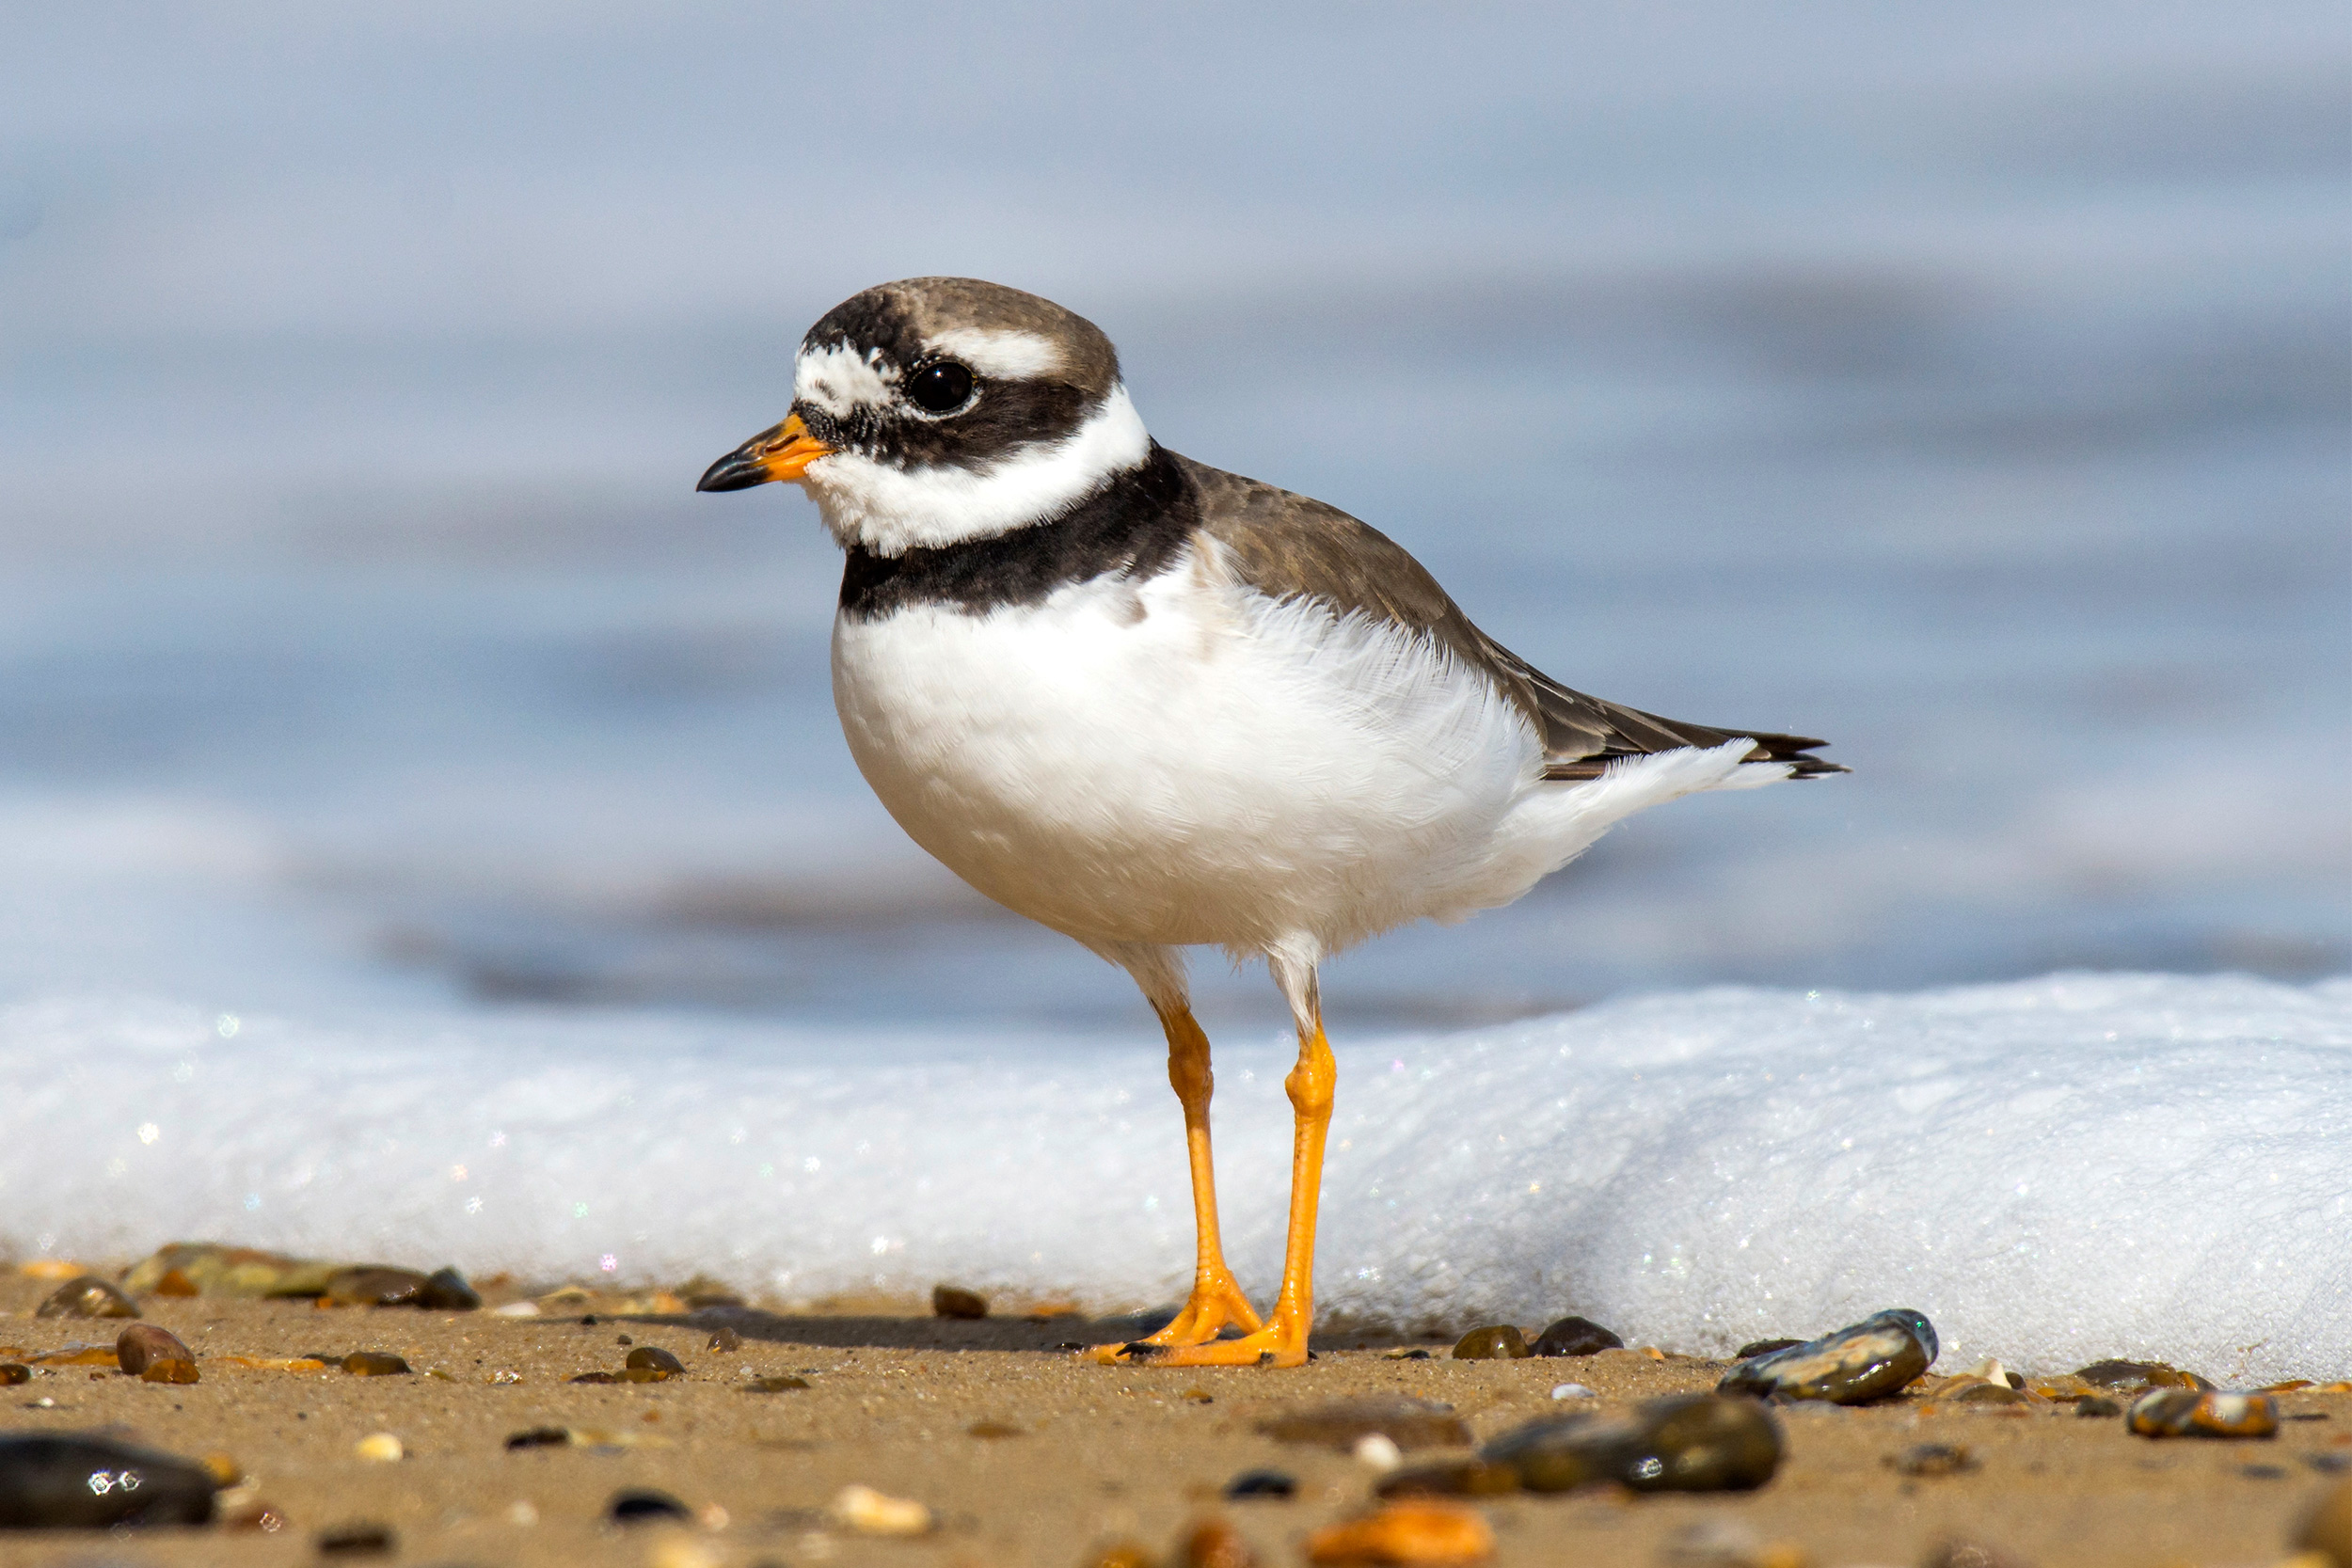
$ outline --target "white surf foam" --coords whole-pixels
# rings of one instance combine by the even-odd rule
[[[1586,1312],[1636,1340],[1717,1354],[1756,1336],[1811,1333],[1899,1304],[1931,1314],[1948,1357],[2052,1370],[2114,1353],[2162,1356],[2231,1380],[2352,1373],[2352,1203],[2342,1174],[2352,1133],[2352,980],[2302,988],[2241,978],[2079,974],[1903,995],[1716,990],[1638,999],[1497,1030],[1341,1048],[1319,1284],[1327,1307],[1424,1325]],[[213,1016],[167,1004],[43,1001],[1,1009],[0,1239],[24,1251],[127,1255],[182,1236],[556,1277],[675,1278],[702,1269],[787,1299],[864,1288],[922,1291],[938,1279],[1078,1293],[1099,1307],[1173,1299],[1187,1274],[1191,1230],[1177,1117],[1154,1049],[1138,1038],[987,1039],[641,1019],[379,1014],[358,1027]],[[1278,1275],[1288,1134],[1283,1044],[1262,1038],[1221,1048],[1216,1118],[1228,1233],[1244,1281],[1263,1295]]]

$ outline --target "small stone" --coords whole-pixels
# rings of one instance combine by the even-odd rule
[[[1584,1412],[1541,1418],[1502,1433],[1481,1449],[1483,1458],[1515,1466],[1526,1490],[1557,1493],[1595,1482],[1615,1481],[1641,1492],[1748,1490],[1769,1481],[1781,1461],[1784,1446],[1779,1428],[1766,1410],[1752,1401],[1709,1395],[1684,1395],[1645,1402],[1628,1414]]]
[[[1549,1398],[1556,1401],[1597,1399],[1596,1391],[1584,1385],[1574,1383],[1563,1383],[1553,1386],[1549,1391]]]
[[[957,1286],[944,1283],[935,1286],[932,1294],[932,1305],[935,1315],[942,1318],[960,1320],[978,1320],[987,1318],[989,1309],[986,1299],[975,1291]]]
[[[1454,1496],[1500,1496],[1520,1490],[1519,1472],[1512,1465],[1473,1458],[1431,1462],[1395,1469],[1375,1483],[1375,1494],[1381,1497]]]
[[[327,1278],[322,1298],[325,1303],[337,1307],[384,1307],[413,1305],[426,1283],[427,1275],[418,1271],[377,1265],[362,1265],[339,1269]]]
[[[1840,1404],[1861,1403],[1896,1393],[1922,1374],[1938,1354],[1937,1336],[1926,1316],[1909,1309],[1891,1309],[1812,1341],[1742,1360],[1718,1383],[1717,1393],[1825,1401]]]
[[[1311,1444],[1349,1452],[1362,1437],[1376,1433],[1389,1437],[1401,1451],[1430,1447],[1467,1445],[1473,1441],[1470,1428],[1449,1405],[1417,1399],[1399,1397],[1338,1401],[1259,1420],[1256,1431],[1279,1442]]]
[[[1328,1568],[1411,1568],[1415,1565],[1441,1568],[1484,1563],[1494,1551],[1493,1531],[1477,1513],[1456,1506],[1432,1501],[1405,1500],[1390,1503],[1369,1516],[1329,1526],[1311,1533],[1305,1545],[1310,1562]]]
[[[2292,1543],[2296,1548],[2330,1557],[2339,1568],[2352,1563],[2352,1480],[2341,1482],[2322,1495],[2303,1519]]]
[[[908,1538],[928,1533],[933,1525],[930,1511],[920,1501],[893,1497],[866,1486],[854,1484],[843,1487],[829,1509],[836,1522],[860,1533]]]
[[[14,1386],[28,1383],[32,1375],[30,1368],[21,1363],[13,1362],[0,1362],[0,1386]]]
[[[1613,1332],[1583,1317],[1572,1315],[1558,1320],[1544,1329],[1532,1347],[1532,1354],[1538,1356],[1587,1356],[1603,1350],[1623,1348],[1624,1341]]]
[[[734,1328],[723,1326],[712,1333],[707,1344],[707,1348],[725,1353],[739,1352],[743,1342],[741,1337]]]
[[[2075,1417],[2084,1418],[2119,1417],[2123,1413],[2123,1406],[2117,1401],[2101,1396],[2090,1396],[2075,1402]]]
[[[1668,1568],[1804,1568],[1808,1560],[1802,1549],[1788,1542],[1766,1543],[1747,1525],[1729,1518],[1709,1518],[1693,1522],[1667,1543],[1659,1560]]]
[[[2185,1387],[2200,1390],[2212,1390],[2216,1386],[2194,1372],[2186,1372],[2164,1363],[2108,1359],[2096,1362],[2080,1369],[2073,1376],[2094,1387],[2126,1391],[2146,1387]]]
[[[1741,1361],[1796,1347],[1804,1342],[1797,1339],[1782,1338],[1755,1340],[1743,1345],[1735,1352],[1734,1361]]]
[[[167,1245],[135,1267],[124,1279],[125,1289],[135,1291],[160,1291],[164,1280],[174,1273],[195,1289],[191,1293],[239,1298],[289,1297],[319,1297],[325,1292],[326,1281],[345,1265],[208,1243],[180,1243]]]
[[[1295,1477],[1281,1471],[1270,1469],[1252,1469],[1235,1476],[1224,1488],[1223,1495],[1230,1499],[1261,1498],[1291,1498],[1296,1494],[1297,1486]]]
[[[2339,1453],[2320,1452],[2302,1455],[2302,1464],[2320,1474],[2344,1474],[2352,1471],[2352,1456]]]
[[[2094,1396],[2095,1391],[2091,1386],[2074,1374],[2060,1374],[2054,1377],[2029,1379],[2024,1384],[2026,1390],[2057,1402],[2073,1402]]]
[[[199,1370],[194,1360],[180,1358],[164,1358],[150,1363],[139,1373],[140,1380],[147,1383],[168,1385],[192,1385],[200,1381]]]
[[[324,1530],[315,1539],[317,1554],[327,1558],[355,1558],[390,1556],[396,1552],[397,1541],[395,1533],[389,1526],[372,1522],[354,1522]]]
[[[742,1385],[740,1391],[762,1394],[769,1394],[807,1388],[811,1386],[806,1379],[793,1374],[779,1374],[755,1378]]]
[[[1505,1359],[1525,1358],[1533,1354],[1520,1329],[1512,1325],[1489,1325],[1471,1330],[1461,1338],[1454,1347],[1452,1354],[1454,1359]]]
[[[972,1424],[966,1428],[967,1435],[983,1440],[996,1440],[1027,1435],[1023,1428],[1007,1423],[990,1419],[982,1419]]]
[[[2292,1473],[2283,1466],[2258,1463],[2240,1466],[2238,1474],[2249,1479],[2265,1480],[2285,1480]]]
[[[82,1275],[64,1284],[40,1304],[35,1315],[40,1318],[135,1319],[140,1315],[134,1302],[114,1285],[94,1275]]]
[[[1884,1462],[1900,1474],[1911,1477],[1942,1477],[1963,1473],[1979,1467],[1970,1450],[1965,1446],[1937,1443],[1923,1443],[1907,1448],[1900,1454],[1887,1456]]]
[[[630,1351],[625,1360],[626,1369],[659,1372],[663,1378],[685,1375],[686,1368],[675,1354],[659,1346],[640,1345]]]
[[[566,1380],[569,1384],[603,1386],[615,1385],[626,1380],[618,1374],[606,1370],[596,1370],[574,1376]]]
[[[1396,1443],[1384,1433],[1373,1432],[1359,1439],[1350,1450],[1356,1461],[1376,1471],[1393,1471],[1402,1462],[1402,1453]]]
[[[194,1364],[194,1354],[183,1341],[163,1327],[148,1323],[135,1323],[122,1330],[116,1341],[116,1357],[121,1371],[135,1375],[142,1374],[153,1361],[175,1360]]]
[[[543,1426],[521,1431],[509,1434],[504,1441],[504,1447],[510,1450],[545,1447],[566,1447],[573,1441],[573,1433],[567,1427]]]
[[[355,1455],[363,1460],[380,1463],[393,1463],[405,1458],[405,1449],[400,1438],[389,1432],[379,1432],[361,1438],[354,1447]]]
[[[0,1435],[0,1528],[110,1528],[117,1526],[195,1525],[208,1522],[214,1513],[214,1478],[200,1465],[171,1455],[95,1435]]]
[[[2024,1405],[2037,1402],[2035,1397],[2006,1383],[1975,1381],[1956,1390],[1939,1394],[1939,1399],[1946,1399],[1954,1403],[1983,1405]]]
[[[610,1523],[624,1526],[666,1522],[691,1522],[692,1514],[684,1503],[668,1493],[649,1488],[633,1488],[617,1491],[608,1502],[605,1516]]]
[[[1396,1349],[1384,1353],[1384,1358],[1393,1360],[1424,1360],[1434,1358],[1432,1354],[1427,1348],[1413,1347]]]
[[[173,1268],[164,1272],[156,1281],[151,1293],[169,1298],[192,1298],[200,1294],[200,1290],[192,1278],[183,1270]]]
[[[1199,1523],[1186,1536],[1178,1560],[1183,1568],[1255,1568],[1259,1560],[1244,1537],[1231,1523],[1221,1519],[1212,1518]]]
[[[467,1311],[480,1309],[483,1299],[455,1267],[446,1266],[429,1275],[416,1294],[414,1305],[426,1310]]]
[[[412,1370],[403,1357],[394,1354],[376,1352],[359,1352],[342,1357],[342,1370],[351,1376],[376,1376],[410,1374]]]
[[[2190,1435],[2216,1438],[2267,1438],[2276,1436],[2279,1426],[2276,1400],[2269,1395],[2197,1390],[2184,1387],[2158,1387],[2146,1392],[2132,1403],[2126,1415],[2127,1429],[2135,1434],[2150,1437]]]

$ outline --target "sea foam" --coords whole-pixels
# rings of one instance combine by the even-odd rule
[[[1586,1313],[1637,1342],[1720,1354],[1755,1337],[1812,1334],[1893,1305],[1929,1312],[1953,1366],[1987,1355],[2042,1370],[2112,1354],[2163,1357],[2232,1381],[2352,1374],[2352,980],[2299,987],[2233,976],[2063,975],[1899,995],[1718,990],[1645,997],[1478,1032],[1342,1043],[1317,1278],[1326,1311],[1425,1329]],[[169,1004],[50,1000],[0,1009],[0,1069],[10,1085],[0,1148],[0,1240],[24,1252],[127,1257],[172,1238],[218,1238],[319,1254],[626,1282],[711,1273],[770,1299],[927,1288],[941,1278],[1122,1307],[1174,1300],[1188,1275],[1192,1234],[1179,1120],[1157,1050],[1138,1039],[788,1028],[723,1021],[537,1014],[376,1014],[355,1025],[208,1015]],[[1264,1296],[1279,1275],[1289,1142],[1285,1042],[1261,1037],[1220,1047],[1216,1120],[1226,1235],[1244,1284]]]

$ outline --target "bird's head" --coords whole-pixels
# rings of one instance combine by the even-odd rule
[[[1114,345],[1092,323],[1039,296],[971,278],[925,277],[879,285],[842,302],[808,330],[797,354],[790,416],[713,464],[696,488],[727,491],[780,480],[801,483],[841,544],[886,555],[998,535],[1054,518],[1150,453],[1150,439],[1123,388]]]

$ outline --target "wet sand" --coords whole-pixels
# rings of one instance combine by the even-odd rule
[[[1133,1321],[942,1321],[918,1303],[864,1303],[798,1315],[739,1309],[527,1318],[240,1300],[146,1298],[141,1309],[203,1357],[197,1386],[148,1385],[111,1370],[56,1366],[0,1394],[8,1432],[109,1430],[169,1451],[232,1455],[283,1528],[0,1535],[0,1564],[288,1564],[315,1562],[320,1531],[369,1520],[397,1532],[395,1557],[337,1560],[429,1564],[873,1564],[1080,1568],[1104,1543],[1129,1536],[1168,1554],[1186,1524],[1214,1513],[1233,1521],[1267,1565],[1298,1563],[1310,1529],[1364,1509],[1375,1472],[1347,1453],[1274,1442],[1253,1431],[1264,1415],[1329,1398],[1401,1393],[1451,1402],[1482,1438],[1559,1409],[1549,1389],[1575,1380],[1612,1402],[1712,1387],[1724,1363],[1613,1350],[1593,1357],[1470,1362],[1388,1359],[1393,1341],[1333,1335],[1295,1372],[1098,1367],[1054,1347],[1136,1332]],[[1756,1494],[1640,1497],[1607,1492],[1481,1500],[1503,1565],[1649,1564],[1693,1521],[1729,1518],[1825,1567],[1915,1564],[1947,1536],[1983,1541],[2041,1567],[2270,1563],[2283,1558],[2291,1523],[2334,1479],[2317,1467],[2352,1453],[2352,1394],[2283,1394],[2277,1439],[2237,1442],[2136,1439],[2116,1420],[1941,1405],[1913,1395],[1869,1408],[1783,1411],[1789,1453],[1775,1480]],[[34,1319],[53,1282],[10,1278],[0,1286],[0,1341],[36,1351],[113,1339],[120,1322]],[[850,1483],[921,1501],[939,1516],[935,1532],[914,1540],[863,1537],[830,1521],[825,1509]],[[416,1374],[386,1377],[238,1368],[211,1358],[363,1350],[397,1353]],[[608,1500],[623,1487],[660,1487],[705,1516],[693,1527],[610,1527]],[[689,1374],[660,1384],[570,1385],[574,1374],[622,1368],[621,1336],[676,1354]],[[1906,1479],[1885,1461],[1922,1442],[1965,1444],[1979,1467],[1949,1477]],[[1292,1500],[1222,1501],[1225,1481],[1256,1466],[1288,1470],[1300,1483]],[[600,1447],[505,1448],[510,1433],[553,1425],[610,1437]],[[358,1458],[354,1445],[379,1431],[397,1434],[408,1456],[394,1464]],[[752,1376],[801,1375],[807,1389],[745,1392]],[[731,1354],[707,1348],[721,1322],[743,1336]],[[1017,1434],[973,1435],[983,1422]]]

